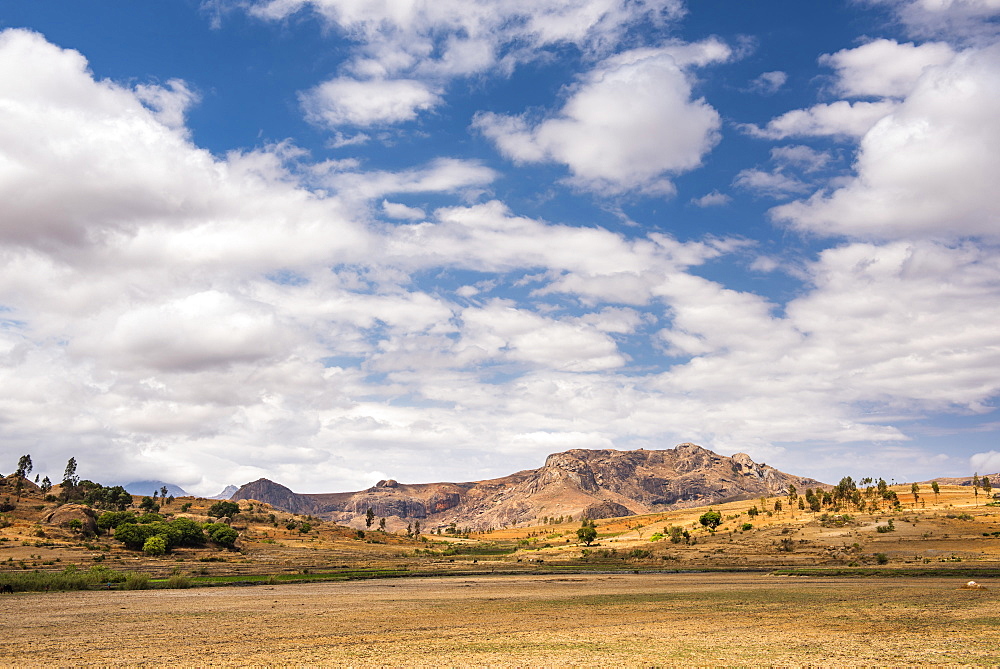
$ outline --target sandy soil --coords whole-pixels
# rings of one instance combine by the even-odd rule
[[[5,594],[0,664],[9,665],[105,665],[544,666],[757,665],[764,664],[863,665],[1000,664],[999,615],[991,591],[960,590],[960,580],[929,578],[869,579],[790,578],[753,574],[591,574],[568,576],[457,577],[180,590]]]

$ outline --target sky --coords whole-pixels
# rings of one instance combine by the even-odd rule
[[[481,480],[541,466],[546,455],[572,448],[664,449],[686,441],[832,483],[847,475],[908,481],[1000,471],[1000,11],[1000,0],[530,0],[151,0],[139,3],[54,0],[0,5],[0,471],[13,472],[20,455],[31,454],[35,472],[59,480],[68,457],[76,457],[80,477],[107,483],[160,479],[206,496],[265,476],[303,493],[360,490],[388,477],[409,483]]]

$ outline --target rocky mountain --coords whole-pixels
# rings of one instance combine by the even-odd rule
[[[238,490],[237,486],[231,485],[227,485],[221,492],[215,495],[208,498],[209,499],[227,500],[231,498]]]
[[[807,487],[827,487],[819,481],[787,474],[755,461],[742,452],[727,458],[688,442],[672,449],[623,451],[575,449],[550,455],[542,467],[491,480],[461,483],[404,484],[387,479],[366,490],[346,493],[300,494],[264,478],[243,486],[232,496],[233,500],[254,499],[294,513],[306,514],[361,527],[368,508],[372,508],[376,517],[407,521],[418,518],[425,531],[455,523],[460,527],[483,529],[538,522],[539,518],[563,516],[601,518],[625,516],[781,494],[792,484],[801,490]]]

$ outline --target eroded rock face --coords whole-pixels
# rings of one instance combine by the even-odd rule
[[[379,517],[422,520],[422,526],[429,530],[455,522],[458,526],[479,529],[534,522],[543,516],[584,516],[596,519],[646,513],[785,493],[790,482],[798,488],[825,486],[817,481],[790,475],[755,462],[743,452],[727,458],[689,442],[671,449],[626,451],[573,449],[550,455],[542,467],[497,479],[466,483],[402,484],[389,478],[361,492],[300,495],[265,479],[244,486],[233,499],[255,499],[295,513],[311,513],[343,522],[362,523],[369,507]]]

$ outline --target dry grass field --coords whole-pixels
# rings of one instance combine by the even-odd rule
[[[0,664],[45,666],[110,665],[205,666],[209,665],[444,666],[876,665],[994,665],[1000,662],[997,634],[1000,616],[990,592],[960,590],[954,578],[854,579],[802,578],[723,573],[719,574],[583,574],[571,576],[515,576],[431,578],[205,589],[19,594],[5,600],[4,635]]]

